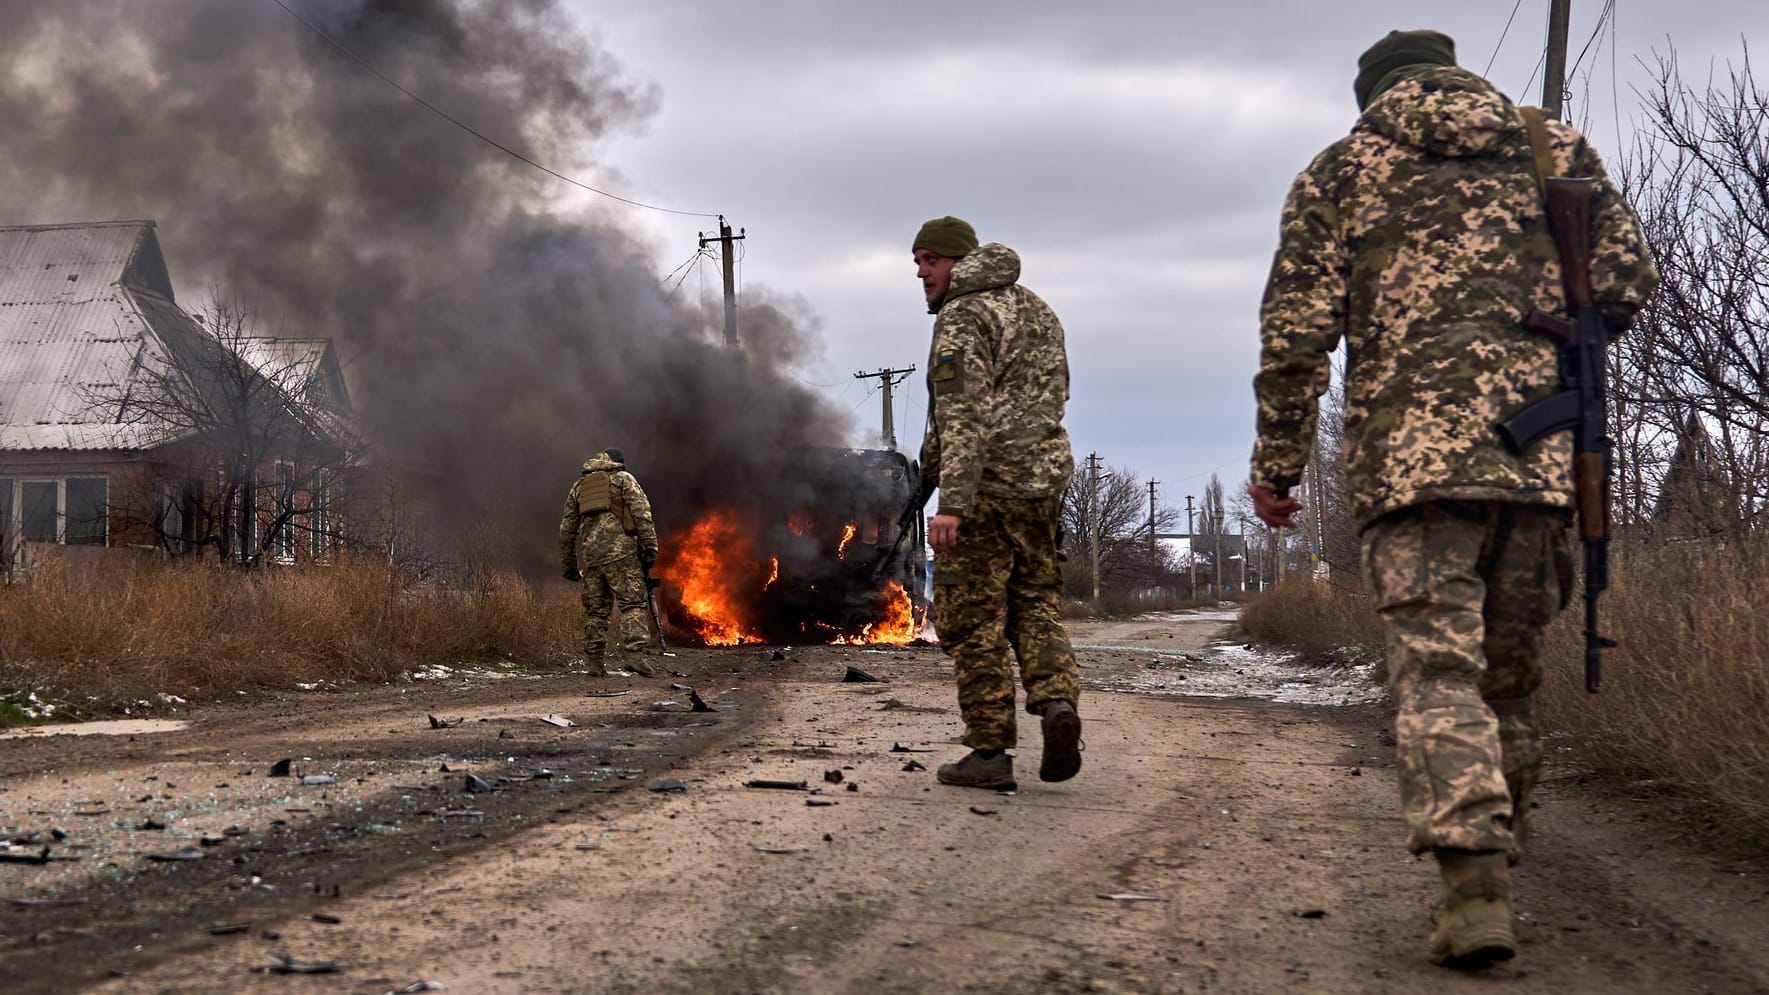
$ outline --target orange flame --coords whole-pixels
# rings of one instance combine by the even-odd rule
[[[857,534],[858,528],[855,523],[849,523],[844,526],[842,538],[838,546],[838,558],[845,559],[846,552],[850,544]]]
[[[699,521],[680,539],[673,543],[675,555],[660,571],[661,576],[681,590],[680,602],[697,634],[708,646],[726,646],[763,641],[744,619],[744,608],[750,601],[749,591],[743,590],[741,572],[731,569],[731,553],[748,548],[738,523],[731,516],[713,511]]]
[[[770,574],[767,582],[764,586],[764,589],[773,585],[779,579],[779,561],[777,556],[770,559]]]
[[[914,641],[920,632],[914,616],[912,600],[906,590],[899,583],[891,582],[885,588],[886,596],[889,600],[885,615],[880,621],[867,625],[857,636],[836,638],[835,643],[849,645],[872,644],[906,644]]]

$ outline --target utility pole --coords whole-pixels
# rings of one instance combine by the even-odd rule
[[[1570,0],[1550,0],[1550,8],[1542,100],[1542,106],[1547,117],[1559,120],[1563,113],[1563,100],[1570,11]]]
[[[699,233],[699,246],[704,250],[711,241],[718,241],[721,246],[724,304],[724,334],[727,347],[734,350],[738,348],[736,291],[735,284],[733,243],[745,239],[744,229],[738,229],[735,235],[724,217],[720,214],[717,236],[703,232]]]
[[[1213,577],[1216,596],[1219,602],[1225,592],[1222,562],[1222,539],[1224,528],[1222,503],[1219,499],[1211,510],[1211,518],[1214,541]]]
[[[1151,478],[1148,482],[1149,500],[1149,533],[1150,569],[1156,585],[1160,582],[1160,562],[1157,532],[1156,489],[1158,481]]]
[[[1092,452],[1087,458],[1090,482],[1089,508],[1090,564],[1093,600],[1097,608],[1100,595],[1099,541],[1100,537],[1099,518],[1099,504],[1100,458],[1097,452]]]
[[[881,368],[873,373],[855,372],[854,379],[871,379],[880,379],[883,409],[881,437],[887,449],[897,449],[897,440],[894,432],[893,409],[893,388],[917,369],[913,366],[902,369]]]
[[[1188,598],[1196,599],[1196,535],[1193,524],[1194,496],[1186,495],[1188,570]]]

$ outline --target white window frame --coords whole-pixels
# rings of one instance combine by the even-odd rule
[[[24,505],[23,494],[26,484],[53,484],[55,491],[54,512],[55,526],[53,539],[48,541],[58,545],[67,545],[67,485],[70,480],[105,480],[105,502],[104,527],[101,542],[81,545],[99,545],[105,547],[110,546],[111,526],[109,511],[109,492],[108,473],[77,473],[61,476],[38,474],[10,475],[11,498],[10,521],[6,523],[5,533],[20,542],[27,541],[43,543],[43,539],[26,540],[23,534]]]
[[[324,468],[315,468],[310,481],[310,522],[312,554],[315,560],[323,559],[332,549],[331,525],[331,477]]]
[[[296,563],[296,551],[294,517],[294,501],[297,480],[294,463],[277,459],[273,464],[274,494],[273,521],[278,523],[274,533],[270,536],[274,562],[286,565]]]

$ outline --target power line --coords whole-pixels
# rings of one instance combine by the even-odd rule
[[[291,8],[282,0],[270,0],[286,13],[354,62],[423,107],[491,146],[519,161],[570,184],[597,195],[633,206],[671,214],[698,217],[716,217],[716,213],[684,211],[641,202],[589,185],[546,166],[487,136],[433,104],[379,70]]]
[[[1585,44],[1567,75],[1571,77],[1576,75],[1584,57],[1601,34],[1607,21],[1613,12],[1615,0],[1609,0],[1601,10],[1598,23],[1592,34]]]
[[[1508,18],[1500,37],[1486,66],[1482,73],[1483,77],[1490,73],[1493,64],[1507,36],[1514,19],[1520,9],[1522,0],[1518,0]]]

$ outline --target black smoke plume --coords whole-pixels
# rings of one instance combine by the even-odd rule
[[[425,469],[432,502],[458,531],[489,519],[524,566],[551,563],[558,509],[580,462],[602,447],[619,445],[648,489],[666,533],[710,506],[791,502],[777,493],[781,456],[799,446],[840,442],[849,419],[779,371],[818,349],[813,320],[798,303],[746,289],[740,362],[704,329],[697,300],[670,298],[653,251],[626,226],[635,208],[589,197],[501,153],[414,103],[267,0],[191,0],[151,4],[111,0],[0,0],[0,222],[16,225],[152,217],[187,308],[212,289],[251,305],[265,334],[330,337],[340,344],[357,409],[391,458]],[[591,182],[618,184],[595,160],[597,140],[656,111],[659,95],[633,82],[554,0],[288,0],[290,6],[370,65],[501,143]],[[711,227],[711,219],[683,218],[682,256],[694,226]]]

